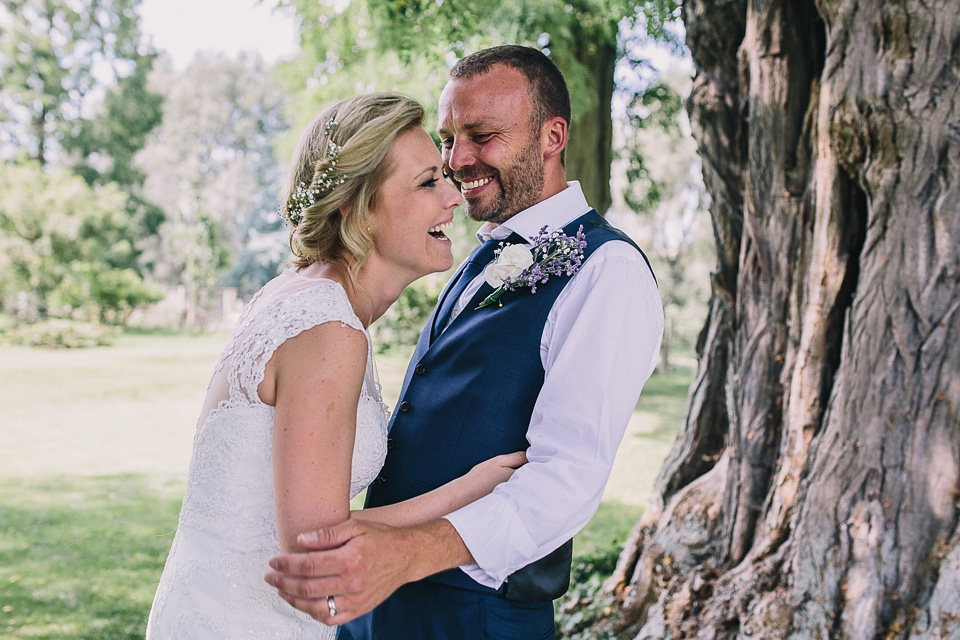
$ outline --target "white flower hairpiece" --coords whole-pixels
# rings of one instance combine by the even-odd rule
[[[326,167],[315,175],[311,183],[300,182],[289,200],[286,209],[281,204],[278,208],[278,214],[294,227],[303,220],[303,211],[316,202],[320,196],[345,182],[347,176],[335,170],[342,147],[331,140],[331,133],[338,123],[331,118],[325,125],[325,131],[327,138],[327,150],[325,155]]]

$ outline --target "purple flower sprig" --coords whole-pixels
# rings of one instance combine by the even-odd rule
[[[551,276],[572,275],[578,271],[583,261],[583,250],[587,245],[582,224],[574,237],[568,236],[559,230],[551,230],[545,225],[532,240],[532,249],[524,245],[503,245],[496,252],[496,260],[485,268],[484,276],[486,281],[496,289],[478,305],[477,309],[492,305],[497,302],[506,291],[512,291],[524,287],[529,287],[532,293],[536,293],[537,286],[547,282]]]

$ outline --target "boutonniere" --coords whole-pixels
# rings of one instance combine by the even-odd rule
[[[494,304],[507,291],[511,291],[527,286],[534,294],[538,284],[546,283],[551,275],[573,275],[581,266],[586,243],[582,224],[575,236],[571,237],[558,230],[550,231],[545,225],[533,240],[532,248],[522,244],[502,245],[495,253],[495,260],[484,269],[484,280],[496,289],[478,305],[478,309]]]

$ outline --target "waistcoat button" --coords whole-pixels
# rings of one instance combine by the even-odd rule
[[[407,401],[403,401],[399,406],[399,410],[404,413],[408,412],[412,409],[412,405]]]
[[[426,367],[422,364],[417,364],[415,368],[415,373],[419,375],[423,375],[427,371]]]

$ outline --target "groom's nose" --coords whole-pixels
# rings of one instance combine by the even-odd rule
[[[443,151],[442,158],[447,166],[453,171],[457,171],[464,167],[472,165],[476,160],[473,145],[466,139],[459,137],[455,137],[451,145]]]

